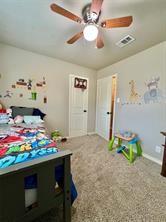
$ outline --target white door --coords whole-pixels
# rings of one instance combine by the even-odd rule
[[[106,77],[108,78],[104,78],[97,80],[97,94],[96,113],[96,133],[101,136],[107,140],[109,140],[110,128],[111,107],[111,94],[112,90],[111,89],[112,77]]]
[[[71,75],[70,74],[69,93],[69,136],[72,137],[80,136],[88,134],[87,133],[87,127],[88,109],[88,85],[87,83],[87,89],[83,90],[79,88],[75,88],[74,85],[74,81],[76,77],[84,79],[86,79],[88,83],[88,79],[87,78]]]

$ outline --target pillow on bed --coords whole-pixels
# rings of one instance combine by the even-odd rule
[[[43,120],[46,115],[46,114],[40,111],[39,109],[35,108],[34,107],[33,114],[31,115],[36,116],[40,116],[42,120]]]
[[[13,106],[11,107],[12,111],[12,117],[14,118],[19,115],[23,116],[28,115],[33,115],[33,111],[34,109],[33,108],[21,107]]]
[[[38,124],[43,122],[45,121],[41,120],[40,116],[24,116],[24,122],[27,124]]]
[[[14,118],[14,123],[18,124],[22,123],[24,119],[23,116],[19,115]]]
[[[4,124],[8,123],[9,119],[9,116],[5,113],[0,113],[0,124]]]

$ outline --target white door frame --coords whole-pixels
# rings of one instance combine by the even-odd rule
[[[70,74],[69,77],[69,131],[68,129],[69,133],[69,137],[74,137],[72,136],[71,135],[70,127],[71,125],[71,98],[72,88],[73,86],[71,84],[71,78],[76,77],[84,79],[88,80],[87,81],[87,90],[86,88],[88,95],[88,102],[89,100],[89,78],[77,75]],[[87,121],[86,134],[88,134],[88,105],[89,105],[87,101]]]
[[[110,76],[113,76],[111,77],[116,76],[116,85],[115,94],[114,107],[114,111],[113,114],[114,112],[113,119],[112,133],[112,137],[114,135],[115,131],[115,118],[116,114],[117,102],[117,93],[118,79],[118,74],[114,74]]]

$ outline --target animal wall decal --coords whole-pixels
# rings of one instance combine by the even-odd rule
[[[163,92],[159,87],[160,77],[152,77],[152,78],[145,82],[146,87],[146,91],[141,95],[136,91],[136,87],[134,86],[136,85],[134,80],[132,80],[129,82],[130,88],[130,92],[129,99],[123,102],[121,102],[121,105],[129,105],[136,104],[140,105],[144,103],[144,104],[157,103],[165,102],[166,104],[166,92]]]
[[[13,94],[10,90],[6,90],[4,97],[5,98],[11,98]]]
[[[134,80],[132,80],[129,82],[130,88],[130,93],[129,100],[131,103],[135,103],[139,102],[141,96],[137,93],[135,85],[136,85]]]
[[[158,84],[159,86],[160,77],[152,77],[150,80],[145,83],[146,87],[147,87],[147,91],[145,92],[143,98],[144,96],[144,100],[145,104],[148,104],[152,102],[153,103],[157,103],[162,102],[165,98],[164,94],[161,89],[160,91]]]
[[[129,83],[130,90],[130,94],[127,100],[121,103],[121,105],[131,105],[136,104],[140,105],[142,104],[141,101],[141,95],[137,92],[136,88],[136,84],[134,80],[131,80]]]

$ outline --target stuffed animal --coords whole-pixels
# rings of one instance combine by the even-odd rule
[[[10,108],[6,110],[6,112],[9,118],[8,124],[14,124],[14,119],[12,117],[12,108],[11,110]]]
[[[8,108],[10,109],[6,109],[6,113],[8,114],[9,118],[12,118],[12,109]]]
[[[14,124],[14,120],[11,118],[9,118],[8,124]]]
[[[18,124],[22,123],[24,118],[22,118],[24,117],[19,115],[14,118],[14,123]]]

